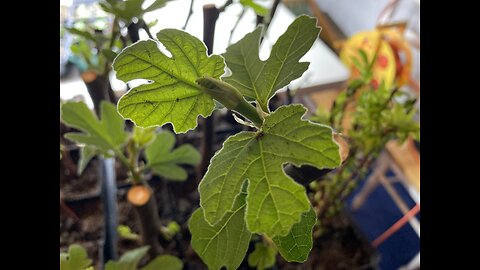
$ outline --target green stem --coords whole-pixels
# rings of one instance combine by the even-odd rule
[[[111,50],[113,49],[115,42],[115,41],[118,37],[120,33],[118,27],[118,18],[115,16],[112,27],[111,39],[110,40],[109,47],[107,47]],[[104,71],[103,74],[105,78],[108,78],[108,73],[109,75],[111,63],[107,60],[105,63]]]
[[[137,170],[136,166],[132,164],[126,156],[119,150],[115,150],[115,154],[119,159],[128,169],[132,175],[132,177],[134,184],[138,184],[142,183],[142,178],[139,170]]]
[[[250,120],[258,127],[259,127],[263,124],[263,120],[259,113],[253,105],[246,101],[240,92],[233,86],[225,82],[218,79],[207,76],[199,78],[196,81],[202,88],[206,93],[229,109],[235,111],[239,113]]]
[[[245,100],[242,100],[236,107],[231,110],[233,110],[239,113],[243,116],[247,118],[254,123],[257,127],[261,127],[263,123],[263,121],[260,117],[255,107],[251,104]]]
[[[367,82],[362,80],[356,80],[352,82],[351,82],[348,87],[346,91],[347,91],[347,96],[345,100],[342,105],[342,107],[340,110],[340,117],[337,124],[336,122],[335,124],[335,112],[337,109],[338,104],[335,100],[333,103],[332,108],[330,111],[330,124],[334,127],[340,130],[342,129],[342,125],[343,119],[345,115],[345,108],[346,110],[348,104],[352,101],[352,98],[358,90],[367,84]]]

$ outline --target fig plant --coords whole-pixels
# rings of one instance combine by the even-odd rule
[[[284,168],[287,164],[298,166],[307,165],[320,169],[334,169],[341,165],[343,158],[340,153],[340,145],[329,126],[311,122],[303,118],[307,111],[303,105],[297,104],[280,107],[270,112],[269,101],[277,91],[299,77],[308,69],[309,62],[298,62],[317,39],[320,30],[316,24],[316,19],[306,16],[299,16],[288,28],[272,48],[269,58],[263,62],[259,57],[259,47],[263,26],[259,27],[228,48],[223,55],[208,55],[204,44],[194,36],[178,29],[163,29],[157,35],[157,40],[140,41],[126,48],[118,54],[113,63],[117,78],[126,82],[141,79],[144,83],[130,90],[118,102],[118,111],[124,118],[132,120],[137,126],[145,128],[171,123],[176,133],[183,133],[196,128],[198,116],[207,117],[213,113],[216,100],[237,115],[238,121],[251,127],[254,131],[244,131],[228,138],[220,149],[211,160],[209,167],[199,186],[200,206],[192,215],[189,221],[189,228],[192,234],[191,245],[210,269],[237,269],[245,256],[252,235],[257,234],[267,241],[272,241],[286,261],[304,262],[312,247],[312,228],[316,221],[316,216],[304,188],[285,173]],[[167,55],[159,48],[162,43],[172,56]],[[253,255],[252,263],[259,262]],[[226,67],[232,72],[226,74]]]
[[[158,208],[155,198],[147,181],[147,171],[172,181],[186,181],[188,174],[180,165],[196,165],[200,159],[200,155],[194,147],[188,144],[182,145],[174,149],[175,141],[174,135],[168,131],[162,131],[156,134],[156,128],[145,128],[135,127],[131,133],[125,132],[125,122],[116,110],[115,105],[104,101],[101,105],[101,118],[97,119],[94,113],[83,102],[67,102],[61,106],[61,116],[64,123],[81,131],[68,133],[63,136],[83,146],[80,151],[79,173],[83,170],[90,159],[96,155],[101,155],[105,157],[116,157],[129,171],[130,179],[133,185],[127,193],[128,201],[132,203],[139,219],[142,241],[151,247],[151,255],[157,255],[162,250],[157,237],[170,230],[161,225],[158,215]],[[146,164],[139,158],[143,151],[145,155]],[[166,240],[171,238],[170,234],[165,236]]]
[[[122,255],[118,261],[109,260],[104,266],[104,270],[179,270],[183,269],[183,262],[175,256],[169,255],[162,255],[157,257],[144,266],[145,267],[138,268],[139,263],[146,254],[149,249],[149,246],[144,246],[127,252]],[[74,244],[69,246],[68,252],[60,252],[60,270],[96,270],[92,265],[92,260],[88,258],[86,250],[81,246],[77,244]]]

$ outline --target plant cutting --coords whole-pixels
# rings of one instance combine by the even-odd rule
[[[130,180],[133,185],[129,190],[127,194],[128,201],[133,205],[138,218],[142,242],[151,247],[149,252],[153,256],[159,254],[162,249],[157,238],[169,229],[161,225],[158,215],[158,209],[154,194],[147,181],[148,179],[147,173],[150,172],[170,181],[186,181],[188,174],[180,165],[194,165],[199,162],[199,153],[190,145],[183,145],[174,149],[175,141],[174,135],[166,130],[156,134],[156,128],[150,128],[144,129],[136,126],[130,134],[125,131],[125,121],[119,116],[114,105],[107,102],[101,102],[101,116],[99,120],[83,102],[67,102],[61,106],[61,114],[63,122],[81,131],[80,133],[73,132],[65,134],[65,138],[82,145],[80,157],[80,170],[84,169],[87,163],[93,156],[98,155],[105,157],[116,157],[129,171]],[[139,158],[144,151],[146,161],[145,165]],[[167,234],[166,239],[171,238]]]
[[[228,138],[212,159],[199,187],[200,205],[189,220],[189,227],[192,234],[192,247],[210,269],[237,269],[245,256],[252,236],[259,235],[266,241],[272,241],[286,261],[304,262],[312,248],[312,229],[317,219],[304,188],[285,173],[284,166],[297,166],[308,165],[320,169],[333,169],[339,167],[346,157],[341,150],[344,145],[329,126],[315,123],[302,119],[308,110],[301,104],[282,106],[271,112],[268,103],[277,91],[299,77],[307,70],[309,63],[299,61],[317,39],[320,30],[316,25],[316,19],[306,16],[299,16],[288,28],[272,48],[269,59],[262,61],[259,57],[259,45],[262,33],[262,26],[229,47],[223,55],[207,55],[206,47],[201,41],[187,33],[176,29],[163,29],[157,35],[157,40],[140,41],[124,49],[115,59],[113,65],[117,78],[127,83],[136,79],[142,79],[146,83],[133,88],[120,99],[117,106],[119,112],[124,118],[132,120],[139,127],[161,126],[170,122],[175,133],[183,133],[196,128],[198,116],[207,117],[213,113],[216,101],[232,111],[239,122],[250,127],[254,131],[244,131]],[[170,58],[159,49],[159,43],[163,44],[170,53]],[[230,76],[225,74],[226,66],[231,72]]]
[[[144,14],[154,11],[163,7],[171,0],[154,0],[151,4],[144,8],[144,4],[145,0],[124,0],[120,1],[112,0],[102,0],[99,4],[104,11],[112,14],[115,16],[113,28],[119,27],[118,23],[121,21],[127,28],[129,37],[132,43],[139,40],[139,30],[143,29],[151,39],[152,37],[149,28],[157,23],[156,22],[146,23],[143,18]],[[115,32],[116,35],[120,35],[120,32]]]
[[[76,41],[70,47],[71,51],[76,58],[75,64],[81,73],[81,77],[85,84],[94,105],[95,109],[98,115],[100,108],[100,104],[102,100],[107,100],[113,102],[117,101],[111,87],[108,77],[109,67],[116,54],[113,52],[122,49],[122,44],[109,39],[103,32],[103,30],[96,29],[86,24],[85,29],[74,28],[76,27],[66,28],[70,33],[76,36]]]
[[[118,261],[109,260],[104,266],[104,270],[181,270],[183,267],[183,262],[175,256],[169,255],[163,255],[159,256],[141,268],[137,268],[142,259],[147,253],[149,246],[144,246],[124,253]],[[87,252],[82,246],[75,244],[69,246],[68,251],[60,253],[60,270],[96,270],[92,265],[92,260],[88,258]]]

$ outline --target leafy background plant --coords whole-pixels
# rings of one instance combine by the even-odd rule
[[[319,209],[319,216],[322,226],[318,227],[317,235],[324,233],[330,226],[333,219],[343,208],[345,200],[358,184],[358,182],[366,176],[369,170],[385,147],[388,142],[394,140],[401,144],[409,138],[420,142],[420,128],[416,116],[419,112],[415,106],[417,99],[407,91],[402,90],[398,82],[394,82],[393,88],[387,88],[382,81],[378,86],[372,83],[372,69],[377,59],[378,50],[369,59],[366,52],[360,49],[357,56],[352,57],[353,62],[359,71],[359,76],[351,79],[347,88],[338,95],[330,111],[323,107],[318,108],[316,114],[309,119],[313,121],[332,125],[335,129],[347,136],[350,147],[350,157],[346,162],[337,172],[327,175],[321,180],[312,182],[310,186],[315,192],[315,203]]]
[[[137,248],[123,254],[118,261],[108,261],[103,268],[106,270],[179,270],[183,269],[183,262],[175,256],[169,255],[162,255],[155,258],[146,265],[142,267],[138,267],[142,259],[146,254],[149,248],[148,245],[144,247]],[[69,247],[68,252],[60,252],[60,270],[95,270],[93,266],[91,266],[92,260],[88,258],[86,251],[81,245],[74,244]]]
[[[147,181],[147,171],[160,176],[165,180],[182,181],[187,180],[187,172],[180,166],[187,165],[196,165],[200,159],[200,155],[196,149],[186,144],[174,149],[175,137],[170,132],[165,130],[158,132],[153,128],[143,129],[139,127],[134,127],[131,133],[125,131],[125,121],[118,113],[115,106],[108,102],[101,102],[101,119],[97,118],[84,102],[67,102],[61,105],[61,118],[64,123],[82,132],[65,133],[64,137],[83,146],[80,151],[79,174],[83,170],[90,159],[97,155],[101,155],[105,157],[115,157],[129,170],[129,179],[134,186],[129,192],[137,192],[136,195],[128,198],[135,207],[142,232],[142,242],[151,246],[151,256],[158,254],[161,248],[157,236],[162,236],[170,241],[172,237],[172,230],[159,222],[157,207],[155,198]],[[129,199],[145,195],[147,200],[139,205]],[[146,165],[141,160],[141,153],[145,153]]]

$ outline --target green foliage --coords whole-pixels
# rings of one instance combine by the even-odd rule
[[[118,261],[111,261],[113,260],[108,261],[105,265],[105,270],[136,270],[138,265],[143,257],[147,254],[149,248],[148,246],[144,246],[127,252],[122,255]]]
[[[181,231],[181,227],[180,226],[177,222],[173,221],[170,221],[167,226],[162,226],[160,229],[162,234],[165,239],[170,240],[178,233]]]
[[[138,266],[141,260],[146,254],[149,248],[150,247],[146,246],[129,251],[122,255],[118,261],[108,261],[105,265],[105,270],[164,270],[179,270],[183,269],[183,262],[176,257],[169,255],[162,255],[157,257],[145,266],[139,269]]]
[[[301,221],[293,226],[289,234],[283,237],[276,237],[272,239],[278,249],[280,253],[284,259],[290,262],[305,262],[312,248],[313,241],[312,240],[312,230],[317,220],[315,211],[310,207],[310,211],[303,213],[302,216]]]
[[[327,115],[334,128],[341,131],[344,125],[343,120],[346,115],[350,116],[349,128],[345,135],[348,136],[350,147],[349,157],[343,166],[336,173],[328,174],[322,181],[310,186],[317,192],[314,197],[320,207],[319,216],[329,218],[335,216],[344,207],[341,198],[347,197],[356,186],[359,179],[363,179],[366,175],[370,166],[381,152],[390,140],[398,140],[400,144],[409,137],[419,140],[419,124],[415,119],[417,111],[414,107],[416,99],[411,97],[405,92],[398,88],[388,89],[382,81],[377,89],[373,89],[370,83],[372,76],[372,68],[377,52],[370,61],[365,52],[359,50],[357,56],[352,59],[361,74],[360,78],[350,81],[347,89],[338,95],[330,112],[326,112],[320,107],[316,116],[310,119],[324,124]],[[350,104],[354,105],[353,113],[347,110]],[[319,231],[325,231],[325,224],[319,225]]]
[[[117,16],[123,20],[128,23],[134,18],[140,19],[144,14],[155,10],[163,7],[169,0],[156,0],[150,5],[144,9],[142,6],[146,0],[103,0],[99,3],[103,10],[109,13],[113,14]]]
[[[120,225],[117,227],[117,231],[119,235],[121,238],[131,240],[136,241],[140,239],[140,236],[132,231],[130,227],[125,225]]]
[[[163,131],[157,135],[154,141],[146,147],[145,152],[149,167],[151,167],[154,173],[171,180],[183,181],[187,179],[188,175],[186,171],[178,165],[184,164],[195,165],[199,162],[201,157],[197,150],[191,145],[183,145],[177,148],[172,151],[175,143],[175,138],[173,134],[167,131]]]
[[[156,258],[144,267],[140,269],[143,270],[182,270],[183,268],[183,263],[181,260],[174,256],[170,255],[161,255]]]
[[[93,112],[89,109],[85,103],[81,102],[67,102],[61,106],[61,116],[64,123],[70,126],[78,129],[82,131],[82,133],[69,133],[65,134],[65,138],[69,139],[77,143],[87,145],[107,156],[111,156],[114,152],[119,150],[121,146],[125,143],[128,137],[127,133],[124,130],[124,121],[117,112],[115,107],[113,104],[106,102],[101,102],[101,120],[98,119]],[[92,151],[93,149],[87,150]]]
[[[89,29],[81,30],[77,28],[72,27],[70,28],[68,27],[64,28],[72,34],[76,35],[94,43],[97,48],[101,48],[102,47],[104,43],[108,41],[108,38],[103,35],[103,33],[99,32],[94,32],[93,29]]]
[[[198,208],[192,215],[189,221],[188,225],[192,235],[191,243],[192,247],[207,265],[210,270],[219,270],[224,266],[229,270],[236,270],[245,256],[252,234],[247,230],[245,220],[246,197],[247,195],[246,191],[247,183],[245,182],[242,188],[242,192],[237,195],[233,206],[216,225],[211,225],[206,221],[201,208]]]
[[[327,124],[329,120],[330,116],[330,112],[323,107],[319,106],[316,111],[314,115],[310,116],[309,119],[314,122],[322,124]]]
[[[281,107],[265,118],[264,125],[261,131],[255,132],[242,132],[227,139],[222,148],[212,159],[208,171],[200,184],[199,189],[201,199],[200,204],[204,210],[206,220],[211,224],[218,222],[231,207],[236,196],[241,190],[241,186],[246,178],[249,182],[246,218],[248,230],[257,233],[265,233],[271,237],[286,235],[294,224],[300,221],[301,214],[309,210],[310,204],[305,193],[305,189],[285,174],[282,168],[283,164],[290,163],[298,166],[306,164],[321,168],[334,168],[340,165],[340,161],[338,145],[332,140],[332,130],[328,127],[307,121],[301,119],[307,110],[301,105],[290,105]]]
[[[175,142],[175,137],[171,132],[165,131],[156,134],[155,127],[144,129],[136,126],[130,135],[124,131],[124,119],[118,114],[114,105],[107,102],[102,102],[101,107],[101,120],[98,120],[92,111],[83,102],[67,102],[61,106],[61,116],[63,121],[68,125],[76,128],[82,131],[82,133],[71,133],[65,134],[65,137],[85,146],[81,148],[78,170],[78,175],[84,170],[90,159],[99,154],[109,157],[116,156],[131,170],[138,174],[138,169],[132,164],[136,164],[135,160],[142,149],[145,149],[145,155],[148,162],[148,167],[156,174],[170,180],[183,181],[187,179],[187,173],[180,165],[196,165],[200,160],[200,155],[196,149],[190,145],[183,145],[173,150]],[[130,137],[127,149],[129,154],[130,160],[126,160],[123,155],[124,148],[129,137]],[[141,179],[139,178],[133,180],[136,181]]]
[[[69,248],[67,253],[60,253],[60,270],[84,270],[92,264],[92,260],[88,258],[87,252],[84,248],[76,244],[72,244]]]
[[[71,45],[70,49],[71,51],[77,58],[76,62],[74,61],[75,62],[77,67],[82,71],[93,69],[96,69],[97,65],[97,60],[94,56],[92,50],[87,42],[87,41],[80,39]]]
[[[269,9],[268,9],[261,5],[257,3],[253,0],[240,0],[239,3],[245,7],[248,7],[253,9],[257,15],[264,17],[268,15]]]
[[[80,157],[79,162],[77,168],[77,175],[81,175],[84,170],[88,164],[91,159],[96,155],[98,154],[96,149],[94,146],[86,145],[84,147],[80,148]]]
[[[149,29],[153,27],[158,24],[158,19],[156,19],[152,21],[148,23],[147,22],[147,26]]]
[[[183,262],[175,256],[169,255],[162,255],[157,257],[151,261],[145,266],[138,269],[138,265],[149,249],[148,245],[127,252],[121,256],[121,258],[117,261],[113,261],[111,260],[106,263],[104,269],[107,270],[179,270],[183,269]],[[79,245],[74,244],[69,247],[68,253],[60,253],[60,270],[94,270],[93,266],[89,266],[92,264],[92,260],[88,258],[87,254],[85,249]]]
[[[136,143],[139,148],[142,148],[152,142],[156,135],[156,127],[143,128],[136,126],[134,126],[133,134],[132,136],[132,140]]]
[[[173,221],[168,223],[167,228],[173,235],[179,232],[180,232],[181,227],[180,226],[177,222]]]
[[[156,125],[162,125],[171,121],[176,133],[182,133],[196,127],[198,114],[207,117],[212,113],[215,105],[213,99],[196,83],[196,79],[205,75],[218,78],[224,73],[224,60],[218,55],[207,56],[205,45],[195,37],[183,31],[174,29],[164,29],[157,34],[157,39],[172,53],[172,59],[159,50],[159,45],[157,41],[151,40],[138,42],[126,48],[118,55],[113,64],[118,79],[122,80],[127,83],[132,80],[137,79],[149,80],[150,83],[141,85],[132,89],[119,100],[118,109],[122,116],[133,121],[137,126],[146,127]]]
[[[106,49],[107,44],[109,41],[108,37],[101,31],[96,31],[91,25],[87,25],[82,29],[73,27],[65,29],[76,37],[70,48],[71,52],[79,58],[75,61],[74,61],[81,71],[89,70],[93,70],[100,74],[102,73],[105,67],[106,61],[110,61],[113,60],[115,52],[111,49]]]
[[[360,73],[360,78],[355,80],[350,83],[352,84],[353,82],[353,85],[358,84],[365,84],[369,83],[372,78],[373,74],[372,68],[375,63],[377,56],[378,52],[377,50],[372,58],[373,59],[368,59],[368,57],[366,53],[363,49],[358,49],[357,52],[358,52],[358,56],[352,56],[351,58],[352,62],[356,68],[357,68]]]
[[[255,249],[248,257],[248,263],[250,267],[256,267],[257,270],[264,270],[264,269],[272,267],[275,263],[276,259],[277,250],[274,246],[270,245],[266,245],[265,243],[261,242],[255,244]]]
[[[413,108],[413,103],[402,93],[396,90],[387,89],[382,82],[376,91],[363,91],[358,99],[356,110],[353,116],[353,125],[357,127],[348,134],[356,143],[363,153],[367,153],[382,146],[391,139],[399,139],[401,143],[410,136],[418,139],[419,129],[419,124],[414,119],[416,112]],[[408,100],[402,104],[397,102],[395,98],[403,95]]]
[[[172,123],[175,133],[185,132],[196,127],[199,114],[205,117],[211,114],[216,100],[226,107],[239,113],[255,124],[256,131],[242,132],[227,139],[222,148],[212,159],[208,170],[199,187],[201,207],[195,211],[188,224],[192,234],[192,246],[210,269],[219,269],[223,266],[230,270],[237,269],[245,255],[252,233],[264,234],[275,239],[289,261],[302,261],[311,248],[308,237],[311,233],[311,220],[307,218],[312,208],[303,188],[284,173],[283,166],[287,164],[301,165],[306,164],[320,168],[334,168],[340,165],[339,147],[333,139],[333,132],[330,127],[313,123],[302,119],[307,110],[301,105],[282,106],[270,114],[268,102],[275,92],[301,76],[310,64],[299,61],[317,39],[319,31],[314,18],[299,16],[275,44],[268,60],[260,61],[258,54],[258,45],[262,28],[257,29],[226,50],[225,60],[232,73],[230,77],[220,78],[224,73],[224,59],[217,55],[207,56],[204,44],[194,37],[182,31],[171,29],[163,30],[156,36],[171,54],[171,58],[160,51],[158,42],[153,40],[139,42],[123,50],[116,58],[113,65],[118,78],[126,82],[136,79],[143,79],[149,82],[131,90],[119,100],[118,109],[123,117],[133,120],[137,126],[145,127]],[[306,245],[291,245],[291,239],[305,237]],[[158,144],[152,154],[169,147]],[[256,102],[256,108],[244,99]],[[289,244],[293,250],[286,250]]]
[[[228,67],[232,72],[231,76],[223,78],[223,80],[235,87],[246,97],[256,100],[264,111],[268,112],[268,102],[277,90],[287,85],[293,80],[299,78],[308,68],[309,62],[298,62],[303,55],[308,51],[318,36],[320,30],[316,25],[316,19],[306,16],[300,16],[290,25],[285,33],[280,37],[272,48],[269,58],[265,61],[261,61],[259,57],[259,48],[260,36],[262,32],[262,27],[257,28],[254,32],[248,34],[238,42],[228,47],[226,52],[223,56]]]
[[[102,49],[101,52],[102,54],[109,62],[113,62],[115,58],[118,54],[112,50],[110,49]]]

